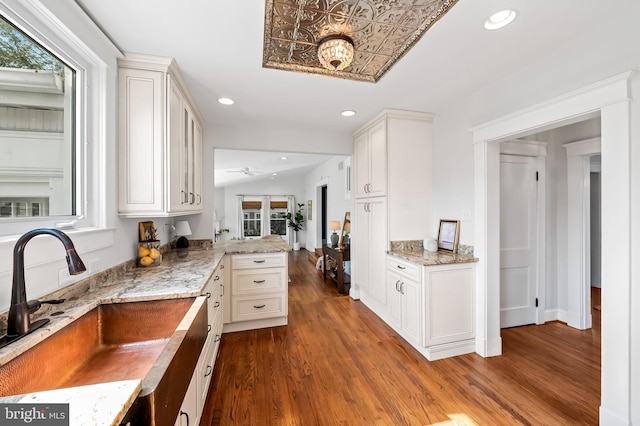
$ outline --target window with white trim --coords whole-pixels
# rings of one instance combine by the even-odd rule
[[[93,140],[93,147],[87,143],[87,138],[96,134],[101,118],[88,123],[92,113],[103,108],[106,75],[98,71],[106,65],[86,50],[86,45],[73,33],[50,18],[46,9],[32,8],[27,4],[12,5],[10,10],[1,2],[0,7],[0,235],[16,235],[37,227],[101,227],[105,217],[100,210],[105,207],[100,195],[104,188],[94,186],[100,179],[101,167],[87,170],[86,161],[95,162],[93,150],[103,143],[101,135]],[[87,190],[90,186],[94,189],[87,198]]]

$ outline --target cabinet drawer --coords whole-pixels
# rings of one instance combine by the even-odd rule
[[[232,293],[234,296],[256,294],[267,292],[284,291],[286,287],[286,279],[284,269],[280,268],[266,268],[258,270],[248,270],[234,271],[232,274],[232,280],[233,284]]]
[[[387,270],[395,272],[417,281],[421,281],[421,266],[410,262],[401,260],[393,256],[387,256]]]
[[[253,269],[269,267],[280,267],[286,265],[286,253],[271,253],[267,254],[236,255],[231,256],[232,270],[245,269]]]
[[[259,297],[255,298],[247,297],[243,297],[233,298],[232,321],[238,321],[252,320],[284,316],[287,315],[285,295],[273,295],[271,296]]]

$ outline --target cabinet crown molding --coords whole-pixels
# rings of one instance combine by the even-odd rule
[[[192,96],[179,68],[177,63],[174,58],[127,52],[123,52],[123,57],[117,59],[119,68],[126,68],[141,69],[161,72],[169,74],[191,106],[194,114],[201,123],[205,123],[203,117],[195,101]]]
[[[394,118],[411,119],[421,121],[433,122],[435,115],[434,113],[415,111],[395,109],[384,109],[370,120],[355,131],[351,137],[355,138],[377,122],[383,119],[390,119]]]

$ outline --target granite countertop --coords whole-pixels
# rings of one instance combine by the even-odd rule
[[[40,318],[48,317],[50,322],[34,332],[0,349],[0,366],[18,356],[88,312],[100,304],[194,297],[200,296],[208,280],[220,263],[225,254],[241,254],[283,252],[292,250],[282,239],[276,240],[249,240],[223,241],[201,248],[171,250],[165,253],[160,264],[146,268],[136,267],[120,272],[103,271],[101,280],[96,280],[91,277],[42,298],[66,298],[65,302],[59,305],[48,306],[32,315],[32,322]],[[118,424],[115,419],[126,413],[140,390],[140,380],[135,380],[136,384],[133,389],[131,383],[118,382],[98,384],[80,391],[83,396],[81,400],[82,409],[73,407],[79,404],[72,404],[71,415],[74,420],[74,411],[83,415],[70,424]],[[78,401],[78,388],[68,388],[30,394],[24,397],[35,403],[39,401],[57,402]],[[94,422],[91,406],[106,414],[98,423]],[[0,401],[24,402],[13,397],[0,398]],[[101,404],[110,401],[108,406]]]
[[[4,403],[35,404],[69,404],[69,425],[74,426],[92,425],[97,426],[116,426],[120,425],[131,405],[135,400],[141,389],[141,380],[128,380],[44,391],[9,397],[0,398],[0,402]]]
[[[214,248],[222,249],[226,254],[242,254],[265,253],[283,252],[292,251],[291,247],[287,244],[279,237],[275,238],[268,238],[253,240],[233,240],[219,241],[214,244]]]
[[[420,265],[428,266],[463,263],[477,262],[478,259],[468,255],[460,254],[452,254],[451,252],[443,251],[432,252],[420,250],[392,250],[387,253]]]

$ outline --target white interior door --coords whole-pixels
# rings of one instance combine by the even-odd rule
[[[502,328],[536,323],[537,273],[537,201],[536,158],[502,154],[500,162],[500,306],[501,311],[500,320]]]

